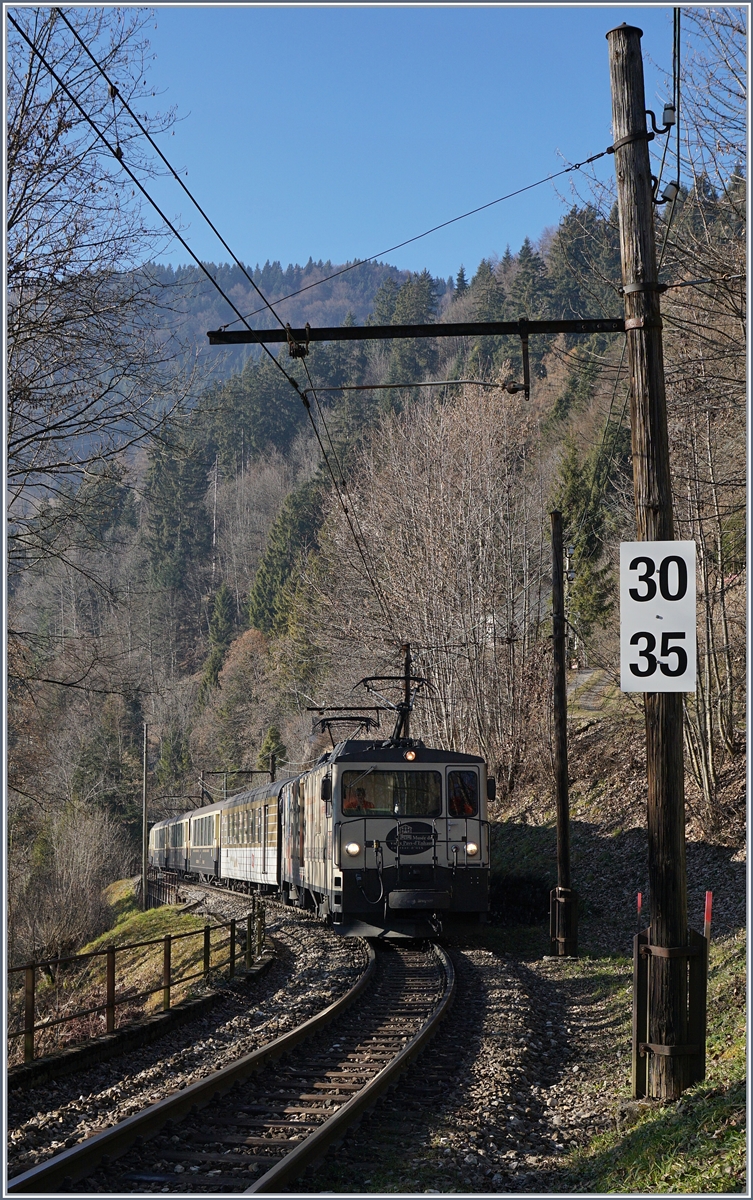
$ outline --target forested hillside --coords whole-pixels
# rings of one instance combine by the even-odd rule
[[[277,321],[251,285],[250,278],[282,319],[298,329],[308,323],[312,326],[339,326],[347,320],[362,325],[372,309],[376,292],[388,280],[398,284],[405,282],[409,273],[383,263],[335,264],[310,259],[304,267],[290,264],[284,270],[279,262],[266,262],[263,267],[245,265],[245,272],[235,264],[204,264],[212,277],[254,328],[276,328]],[[258,357],[258,348],[249,345],[222,349],[208,347],[206,332],[229,323],[229,328],[243,328],[218,291],[196,265],[174,268],[153,262],[145,269],[156,295],[173,293],[177,296],[169,322],[194,353],[198,351],[204,377],[208,379],[226,378],[242,368],[248,359]],[[452,286],[452,279],[434,281],[439,293]]]
[[[200,804],[199,774],[216,794],[224,770],[233,789],[274,750],[291,773],[320,754],[307,705],[344,702],[358,677],[396,666],[406,640],[433,688],[413,720],[417,736],[484,755],[498,779],[500,814],[531,789],[545,795],[551,786],[549,511],[561,507],[576,572],[568,593],[571,662],[617,670],[616,566],[620,539],[634,536],[627,372],[623,335],[531,338],[532,399],[504,389],[523,374],[516,337],[313,344],[305,364],[281,348],[279,362],[301,387],[321,388],[309,411],[272,360],[243,352],[200,375],[188,368],[191,346],[233,315],[186,270],[149,269],[180,298],[169,319],[122,286],[137,264],[124,261],[118,230],[102,268],[130,320],[113,323],[99,290],[80,301],[112,343],[108,374],[87,359],[80,378],[99,403],[88,408],[67,388],[68,427],[50,420],[48,399],[66,375],[35,349],[32,384],[26,369],[43,262],[29,274],[22,213],[11,246],[11,389],[12,569],[9,592],[9,918],[13,958],[70,947],[98,919],[98,884],[128,869],[140,840],[142,726],[148,722],[150,811],[154,818]],[[694,15],[694,55],[686,61],[682,185],[676,204],[656,211],[662,278],[671,286],[662,299],[677,536],[696,540],[699,560],[699,688],[686,704],[686,758],[695,828],[721,839],[740,837],[745,806],[724,787],[743,754],[745,620],[745,30],[732,9]],[[586,182],[554,232],[476,264],[460,264],[449,282],[384,264],[363,265],[286,303],[282,314],[294,324],[395,323],[622,315],[615,197]],[[257,267],[253,276],[270,300],[305,288],[336,267],[311,261],[303,268]],[[237,268],[219,267],[217,276],[244,313],[259,307]],[[20,85],[11,91],[12,133],[34,119]],[[148,330],[160,355],[149,359],[135,329]],[[57,346],[54,322],[37,337],[48,348]],[[66,303],[51,272],[50,308]],[[79,276],[85,269],[65,255],[61,228],[61,263]],[[171,358],[165,329],[180,343]],[[129,387],[140,402],[123,407]]]

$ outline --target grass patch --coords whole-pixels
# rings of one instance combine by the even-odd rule
[[[105,889],[103,896],[111,911],[114,925],[127,917],[140,911],[135,889],[134,879],[123,879],[113,883]]]
[[[564,1190],[586,1192],[669,1192],[692,1193],[743,1192],[746,1186],[746,1099],[745,942],[742,933],[712,944],[709,979],[707,1058],[707,1078],[684,1093],[679,1103],[647,1105],[630,1129],[610,1132],[596,1137],[588,1147],[576,1151],[566,1164],[562,1180]]]
[[[183,912],[174,906],[163,906],[142,912],[137,903],[132,880],[122,880],[110,885],[104,894],[116,918],[112,927],[81,948],[80,955],[103,950],[110,946],[123,947],[116,955],[115,1029],[163,1008],[164,935],[172,935],[170,962],[171,968],[171,1005],[201,995],[227,973],[229,931],[225,928],[212,929],[210,947],[210,975],[203,975],[205,918]],[[80,963],[75,962],[47,972],[38,970],[36,984],[37,1021],[47,1021],[106,1003],[106,959],[104,955]],[[105,1032],[105,1013],[88,1014],[35,1033],[35,1055],[48,1054]],[[14,996],[12,1026],[22,1024],[23,991]],[[22,1058],[22,1040],[13,1039],[9,1066]],[[156,944],[125,948],[141,942]],[[177,937],[190,932],[196,936]]]

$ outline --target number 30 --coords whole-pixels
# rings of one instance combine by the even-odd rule
[[[669,601],[679,601],[686,595],[688,583],[687,565],[683,557],[672,555],[662,559],[659,569],[659,590],[663,599]],[[653,559],[647,556],[638,556],[631,561],[629,569],[636,572],[641,565],[645,568],[644,573],[638,576],[639,582],[646,585],[646,590],[642,593],[636,588],[630,588],[629,593],[632,599],[639,602],[646,602],[652,600],[656,594],[657,586],[653,577],[656,571],[656,565]],[[677,588],[673,594],[670,589],[669,572],[672,564],[676,565],[677,575]]]

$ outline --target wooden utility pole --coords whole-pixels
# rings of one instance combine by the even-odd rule
[[[646,114],[640,29],[623,24],[608,33],[613,117],[613,129],[627,345],[631,382],[631,431],[637,537],[641,542],[674,540],[662,340],[654,224],[654,209]],[[674,951],[670,954],[649,954],[650,1063],[649,1094],[659,1098],[678,1098],[688,1081],[687,981],[688,959],[681,954],[688,943],[685,833],[682,693],[646,693],[645,698],[648,799],[648,841],[650,896],[650,945]]]
[[[562,514],[554,510],[551,515],[552,573],[553,671],[554,763],[556,795],[557,851],[557,886],[550,894],[550,928],[551,954],[558,956],[571,956],[577,954],[577,897],[571,889],[567,733],[566,659],[564,599]]]
[[[143,731],[143,762],[142,785],[142,909],[146,911],[148,904],[147,885],[148,863],[148,829],[147,796],[148,746],[148,725],[144,722]]]
[[[404,661],[404,711],[402,729],[402,735],[405,739],[409,739],[410,723],[411,678],[411,673],[412,661],[410,649],[410,644],[406,644],[402,647],[405,656]]]

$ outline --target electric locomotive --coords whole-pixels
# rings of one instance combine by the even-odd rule
[[[284,895],[300,904],[306,895],[340,933],[365,936],[420,937],[438,933],[447,917],[483,919],[488,910],[490,833],[486,814],[487,780],[484,760],[476,756],[428,748],[420,741],[393,743],[353,740],[339,743],[306,774],[283,785],[280,805],[282,840],[281,887]]]
[[[149,857],[153,865],[239,890],[276,890],[285,902],[312,908],[342,934],[393,938],[435,936],[448,919],[485,920],[489,905],[490,832],[486,801],[494,797],[494,778],[488,778],[484,760],[478,756],[428,747],[419,739],[410,738],[409,721],[416,693],[427,681],[412,675],[407,647],[404,676],[372,677],[360,682],[384,704],[354,717],[352,709],[319,709],[314,728],[324,732],[344,722],[369,735],[380,723],[370,713],[392,709],[398,716],[390,739],[354,738],[336,743],[310,768],[296,777],[255,787],[215,804],[157,823],[150,832]],[[404,687],[404,699],[394,704],[375,689],[398,682]]]

